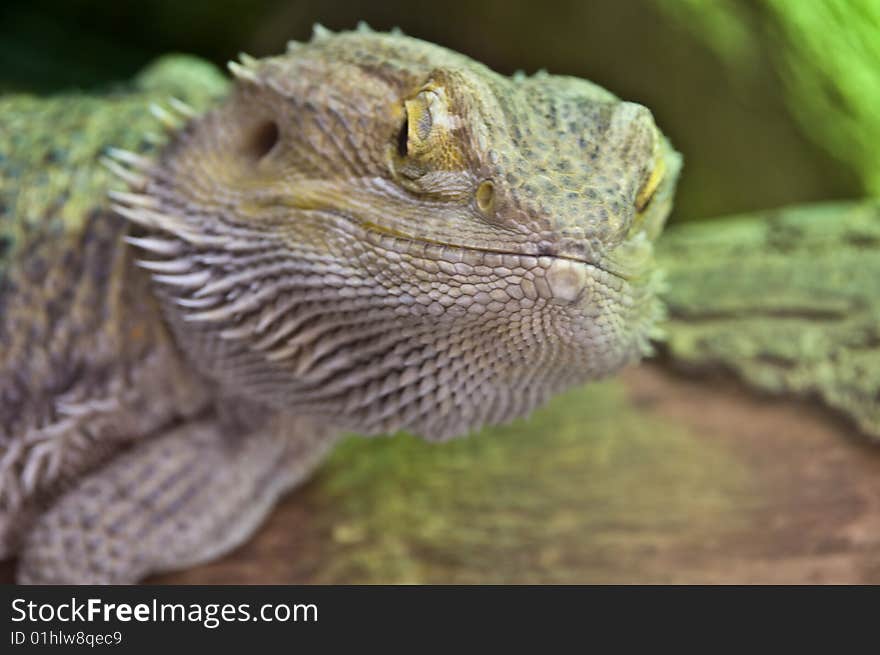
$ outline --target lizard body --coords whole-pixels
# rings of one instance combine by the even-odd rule
[[[680,162],[645,110],[583,80],[546,75],[506,78],[459,54],[401,35],[358,32],[329,35],[319,31],[309,44],[293,44],[286,55],[232,65],[236,81],[225,97],[221,81],[178,90],[198,111],[171,103],[184,118],[158,112],[174,128],[167,145],[143,141],[144,96],[121,96],[116,107],[86,100],[11,98],[1,114],[19,117],[7,125],[0,170],[3,250],[0,289],[0,543],[5,554],[20,552],[22,581],[124,582],[213,557],[245,539],[279,494],[302,480],[343,430],[373,435],[404,429],[430,439],[444,439],[525,414],[561,389],[610,373],[645,354],[661,308],[651,247],[668,213]],[[40,129],[56,132],[48,151],[28,141],[40,112]],[[97,111],[104,114],[100,138],[85,138]],[[124,186],[97,168],[104,154]]]

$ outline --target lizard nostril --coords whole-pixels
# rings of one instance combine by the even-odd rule
[[[265,157],[274,147],[278,143],[280,136],[279,129],[275,121],[267,120],[260,123],[253,129],[245,143],[244,148],[244,154],[256,162]]]

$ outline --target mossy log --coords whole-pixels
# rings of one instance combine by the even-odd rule
[[[714,369],[733,372],[750,386],[763,392],[816,398],[850,418],[864,434],[880,439],[880,201],[806,206],[673,227],[662,237],[659,246],[660,261],[668,276],[666,299],[669,311],[668,338],[663,348],[666,362],[686,371]]]

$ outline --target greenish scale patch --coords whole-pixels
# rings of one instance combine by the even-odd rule
[[[579,388],[560,396],[529,419],[444,444],[430,444],[403,434],[386,439],[350,438],[337,449],[306,496],[319,532],[313,547],[298,555],[298,566],[314,566],[322,583],[504,583],[622,582],[630,580],[630,564],[643,561],[645,554],[671,541],[687,545],[694,534],[721,533],[743,523],[728,501],[750,487],[741,464],[721,447],[698,438],[647,411],[634,410],[619,382],[606,382]],[[659,569],[652,573],[659,582],[670,574]]]
[[[150,102],[165,103],[173,95],[202,110],[227,89],[227,82],[215,67],[194,58],[168,57],[159,60],[136,78],[130,88],[99,96],[72,94],[42,98],[26,95],[0,96],[0,230],[0,274],[19,248],[27,248],[28,242],[80,230],[92,211],[107,206],[106,191],[111,184],[118,184],[99,162],[109,146],[146,153],[156,148],[165,138],[160,122],[149,112]]]

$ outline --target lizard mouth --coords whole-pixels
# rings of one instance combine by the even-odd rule
[[[436,241],[416,238],[374,224],[362,225],[367,242],[376,247],[433,261],[439,269],[452,273],[472,271],[477,267],[493,270],[499,275],[514,275],[518,269],[532,274],[531,279],[524,279],[522,283],[524,295],[532,299],[540,298],[566,304],[577,302],[584,296],[590,281],[603,273],[614,274],[586,261],[555,255],[532,255],[507,250],[469,247]]]
[[[521,284],[522,296],[531,300],[542,299],[560,304],[571,304],[581,301],[587,293],[590,281],[605,274],[608,278],[614,275],[589,262],[555,255],[533,255],[503,250],[469,247],[413,237],[373,223],[359,223],[347,217],[341,223],[350,230],[357,227],[366,242],[375,248],[432,262],[436,269],[447,274],[471,274],[480,268],[500,277],[522,274]],[[159,211],[153,207],[154,199],[144,193],[110,192],[114,211],[135,224],[173,236],[197,248],[225,249],[234,237],[200,234],[180,220]],[[185,272],[176,270],[180,260],[172,259],[166,262],[138,260],[138,264],[154,273],[154,280],[178,286],[198,288],[194,296],[209,295],[203,286],[211,276],[206,272]],[[164,257],[177,255],[180,250],[176,243],[146,238],[128,237],[129,243]]]
[[[358,221],[348,216],[343,216],[348,228],[360,228],[367,240],[375,246],[398,253],[471,266],[502,266],[509,269],[520,268],[527,270],[538,268],[558,272],[560,285],[567,288],[560,291],[561,296],[572,296],[571,286],[577,284],[584,285],[589,274],[605,274],[624,282],[630,282],[643,273],[645,259],[650,259],[653,249],[650,241],[644,238],[645,229],[638,229],[619,246],[620,254],[605,259],[602,263],[585,257],[567,254],[556,249],[540,254],[507,248],[495,248],[484,246],[471,246],[408,234],[399,230],[368,221]],[[579,271],[573,278],[569,271]]]

